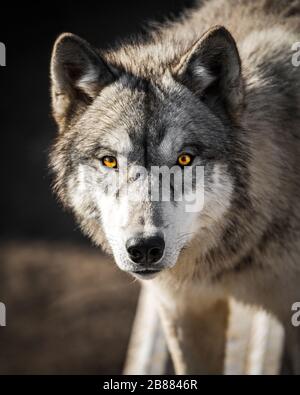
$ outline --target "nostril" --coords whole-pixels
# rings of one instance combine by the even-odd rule
[[[128,248],[128,250],[127,250],[131,258],[137,261],[142,260],[143,258],[143,254],[141,250],[135,247],[130,247],[132,248]]]
[[[145,263],[147,258],[146,253],[146,248],[144,244],[140,238],[132,238],[127,241],[126,246],[126,247],[129,257],[133,262],[141,264]]]
[[[148,249],[147,259],[149,263],[155,263],[159,261],[162,257],[164,253],[165,244],[163,239],[161,238],[155,237],[157,238],[153,238]]]
[[[162,255],[162,249],[158,247],[153,247],[155,248],[150,249],[149,254],[148,252],[149,257],[154,259],[156,258],[160,258]]]

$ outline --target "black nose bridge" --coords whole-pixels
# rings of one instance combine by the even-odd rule
[[[152,202],[151,207],[151,221],[154,227],[155,226],[157,228],[162,228],[164,224],[162,212],[162,206],[163,206],[161,202]]]
[[[144,237],[140,234],[139,236],[133,237],[128,240],[126,244],[126,248],[129,256],[132,261],[139,264],[144,265],[151,265],[157,263],[163,256],[165,247],[165,243],[163,238],[161,235],[157,235],[148,237]]]

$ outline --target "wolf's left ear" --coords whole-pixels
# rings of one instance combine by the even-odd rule
[[[203,35],[172,69],[172,73],[175,78],[187,86],[200,97],[207,98],[214,101],[221,99],[229,111],[237,111],[243,101],[244,92],[243,91],[243,82],[241,72],[241,62],[236,44],[233,38],[227,29],[221,26],[215,26]]]
[[[80,107],[85,106],[93,100],[98,94],[102,88],[112,82],[115,78],[111,69],[94,49],[85,41],[76,35],[69,33],[63,33],[57,40],[54,46],[51,62],[52,103],[54,117],[62,131],[73,111]]]

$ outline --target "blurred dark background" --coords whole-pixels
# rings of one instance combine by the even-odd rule
[[[139,285],[117,269],[111,259],[106,257],[82,236],[71,216],[60,208],[51,191],[47,165],[49,148],[56,132],[56,127],[51,117],[49,91],[49,64],[53,43],[60,33],[68,31],[78,34],[96,46],[104,48],[113,44],[116,40],[141,31],[144,23],[151,20],[162,21],[167,17],[177,16],[182,9],[193,5],[193,0],[135,1],[89,1],[77,2],[68,0],[57,2],[6,2],[1,5],[0,41],[7,46],[7,67],[0,67],[1,165],[0,301],[6,304],[7,314],[7,327],[0,327],[0,374],[59,373],[82,374],[121,373],[125,357],[139,291]]]

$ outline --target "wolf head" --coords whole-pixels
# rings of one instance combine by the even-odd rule
[[[55,188],[62,202],[73,211],[84,232],[113,255],[120,268],[142,278],[151,278],[159,272],[175,265],[181,252],[195,237],[205,233],[213,234],[225,217],[232,200],[234,177],[231,171],[236,155],[238,115],[242,109],[243,93],[240,58],[233,38],[224,27],[214,27],[183,53],[177,53],[176,46],[172,49],[173,56],[167,60],[161,55],[153,67],[153,60],[149,54],[139,63],[139,58],[126,58],[126,50],[120,57],[117,52],[101,53],[93,49],[87,42],[71,34],[62,34],[54,45],[51,67],[53,113],[59,127],[59,133],[51,155],[51,165],[55,175]],[[137,48],[135,53],[144,52],[143,47]]]

